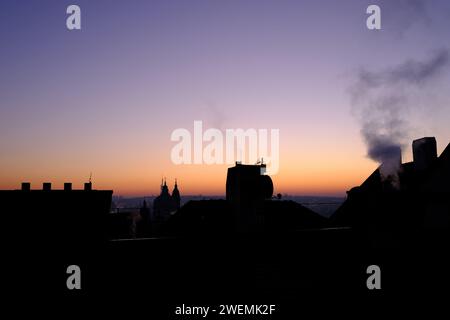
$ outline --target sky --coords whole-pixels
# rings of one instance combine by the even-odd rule
[[[405,67],[422,72],[437,52],[446,52],[450,47],[450,1],[387,1],[213,0],[91,1],[77,0],[29,1],[1,0],[0,8],[0,189],[16,189],[24,181],[31,182],[33,188],[40,188],[43,182],[53,182],[53,188],[62,188],[64,182],[71,182],[78,188],[92,176],[95,189],[113,189],[116,195],[131,196],[159,194],[161,178],[166,177],[170,188],[177,177],[182,194],[224,195],[227,165],[174,165],[170,156],[175,143],[169,138],[176,128],[185,128],[192,132],[194,120],[202,120],[205,128],[230,129],[279,129],[279,172],[272,176],[276,193],[303,195],[321,195],[344,196],[346,190],[361,183],[379,164],[367,156],[367,141],[361,133],[367,116],[360,108],[373,108],[353,99],[362,74],[374,75],[379,79],[393,79],[383,75]],[[411,161],[411,139],[427,136],[436,136],[439,154],[450,141],[450,69],[445,62],[425,81],[384,83],[363,100],[375,102],[392,97],[392,91],[401,92],[401,104],[391,105],[408,124],[402,133],[403,161]],[[66,29],[66,7],[76,3],[81,9],[81,30]],[[372,3],[381,7],[381,30],[368,30],[366,9]]]

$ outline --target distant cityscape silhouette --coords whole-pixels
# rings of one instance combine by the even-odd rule
[[[48,259],[45,279],[53,279],[51,261],[57,260],[59,264],[66,265],[74,261],[81,261],[81,268],[92,270],[89,291],[112,295],[132,291],[142,292],[150,289],[159,298],[174,294],[180,295],[193,294],[186,288],[201,287],[200,296],[206,292],[214,292],[219,295],[239,287],[241,295],[262,293],[277,296],[280,290],[289,297],[295,297],[299,288],[306,288],[315,292],[346,287],[361,290],[357,271],[367,267],[369,257],[363,252],[370,252],[370,259],[376,259],[392,267],[407,261],[415,261],[417,255],[428,255],[420,264],[421,271],[432,274],[438,264],[442,270],[434,274],[437,279],[423,285],[449,280],[441,275],[448,265],[429,252],[447,250],[450,225],[450,143],[438,157],[435,137],[426,137],[413,141],[413,162],[402,163],[400,153],[393,153],[399,169],[395,174],[384,175],[382,163],[361,185],[351,189],[342,205],[328,218],[295,201],[283,199],[281,195],[273,196],[274,185],[271,178],[265,174],[265,164],[246,165],[238,162],[232,167],[228,168],[225,199],[210,199],[190,200],[181,206],[183,196],[176,180],[171,194],[165,178],[161,183],[161,193],[151,203],[144,199],[139,208],[118,208],[113,204],[113,190],[94,190],[91,182],[85,183],[83,190],[74,190],[71,183],[64,183],[64,190],[53,190],[51,183],[44,183],[42,189],[32,189],[29,182],[23,182],[20,190],[0,190],[0,200],[8,213],[4,218],[11,238],[17,239],[31,259]],[[411,284],[406,280],[415,276],[409,271],[404,278],[396,279],[393,288],[399,290]],[[214,285],[209,279],[217,279],[217,273],[221,274],[221,286]],[[115,279],[113,285],[105,279]],[[58,278],[54,287],[59,289]],[[403,256],[395,254],[400,249]],[[333,266],[332,272],[326,266]]]
[[[71,183],[64,183],[64,190],[52,190],[51,183],[44,183],[42,190],[31,189],[31,183],[23,182],[21,190],[0,190],[0,199],[9,209],[22,216],[32,217],[31,212],[46,212],[44,217],[53,232],[60,232],[67,240],[96,238],[106,230],[109,239],[163,236],[197,236],[201,234],[268,233],[343,226],[363,229],[370,233],[379,230],[390,231],[385,240],[377,239],[392,245],[395,238],[400,235],[399,231],[404,229],[415,230],[422,228],[449,228],[450,196],[449,178],[450,146],[446,147],[438,158],[435,137],[427,137],[413,141],[413,162],[401,164],[401,152],[391,154],[397,158],[389,161],[399,165],[394,175],[384,176],[382,163],[361,185],[350,190],[345,201],[329,219],[296,202],[281,199],[281,195],[273,198],[273,184],[271,178],[265,174],[265,164],[247,165],[238,162],[228,170],[226,185],[226,200],[191,200],[181,207],[181,196],[176,179],[171,195],[165,178],[161,182],[161,191],[150,206],[145,199],[139,210],[115,209],[112,200],[112,191],[93,190],[91,182],[85,184],[84,190],[73,190]]]

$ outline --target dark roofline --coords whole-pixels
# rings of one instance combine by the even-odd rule
[[[440,159],[443,158],[441,159],[449,158],[450,156],[450,143],[449,143],[438,158]]]

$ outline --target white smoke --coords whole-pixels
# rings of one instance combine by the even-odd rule
[[[409,60],[395,66],[379,71],[370,71],[362,68],[357,74],[356,81],[350,89],[354,114],[357,118],[361,125],[361,133],[366,144],[368,157],[384,165],[380,168],[385,171],[381,173],[386,176],[394,176],[398,173],[399,161],[399,150],[403,149],[410,139],[412,128],[410,121],[410,116],[418,106],[417,101],[418,96],[426,97],[432,86],[449,64],[449,52],[446,48],[432,53],[425,61]]]

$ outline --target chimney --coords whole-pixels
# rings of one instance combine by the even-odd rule
[[[71,191],[72,189],[72,183],[64,183],[64,190],[67,191]]]
[[[92,189],[92,183],[90,182],[86,183],[84,185],[84,190],[87,191],[91,191]]]
[[[47,183],[43,183],[43,190],[46,191],[51,191],[51,183],[45,182]]]
[[[21,190],[24,191],[30,191],[31,187],[31,184],[28,182],[22,182],[21,186]]]
[[[428,168],[437,158],[437,146],[435,137],[425,137],[420,139],[414,140],[412,145],[413,153],[414,167],[415,165],[416,170],[424,170]]]

